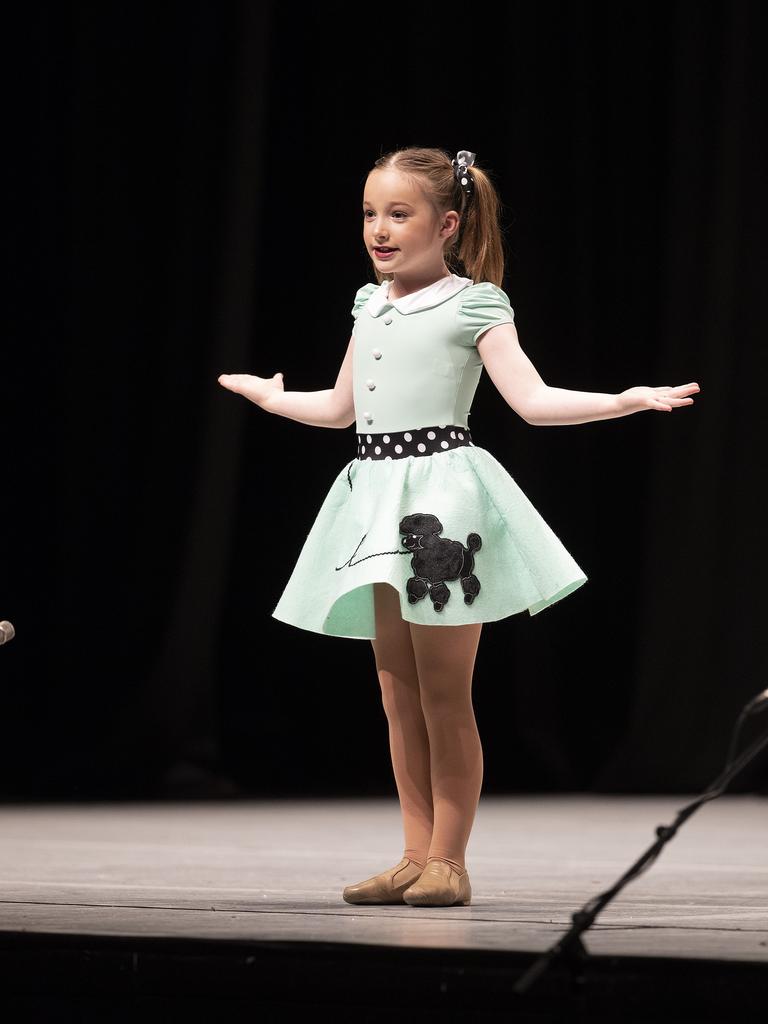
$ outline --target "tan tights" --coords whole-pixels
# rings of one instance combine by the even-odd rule
[[[454,864],[459,870],[465,867],[465,852],[479,800],[483,773],[483,755],[471,698],[472,675],[482,624],[447,626],[411,624],[401,618],[398,592],[390,585],[378,583],[374,585],[376,637],[372,642],[384,709],[388,721],[391,759],[402,812],[405,840],[404,855],[421,865],[436,857]]]

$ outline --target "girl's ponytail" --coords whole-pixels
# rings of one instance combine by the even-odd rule
[[[449,256],[455,256],[475,283],[487,281],[501,287],[504,274],[504,257],[501,232],[499,224],[500,202],[497,192],[488,175],[474,163],[471,170],[474,183],[471,196],[465,193],[460,225],[456,242],[446,250],[446,262],[450,267]]]
[[[446,245],[444,255],[446,264],[451,271],[470,278],[476,283],[487,281],[501,287],[504,274],[504,251],[499,220],[501,205],[497,191],[488,173],[478,166],[476,160],[471,167],[471,175],[474,183],[471,194],[467,194],[457,178],[451,157],[443,150],[436,148],[410,147],[385,154],[376,161],[373,169],[393,169],[414,178],[439,214],[454,209],[460,214],[459,228],[450,244]],[[374,265],[374,271],[379,283],[393,276],[381,272]]]

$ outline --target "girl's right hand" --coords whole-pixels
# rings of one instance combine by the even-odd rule
[[[223,374],[218,377],[218,381],[222,386],[235,393],[242,395],[258,405],[263,406],[275,393],[283,392],[283,374],[278,372],[271,378],[263,378],[255,375],[243,374]]]

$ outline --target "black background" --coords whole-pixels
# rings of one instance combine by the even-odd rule
[[[503,203],[508,291],[523,348],[548,384],[614,393],[634,385],[700,383],[694,406],[564,427],[531,427],[510,410],[484,375],[472,410],[473,437],[503,463],[589,576],[586,586],[537,616],[518,615],[484,627],[473,687],[489,792],[527,790],[680,791],[698,789],[720,770],[735,714],[766,681],[765,426],[765,7],[757,3],[508,3],[499,10],[463,5],[352,6],[227,3],[26,5],[7,36],[6,328],[3,348],[4,546],[0,617],[13,620],[18,636],[0,652],[3,716],[0,794],[7,799],[395,792],[370,643],[303,632],[270,617],[331,480],[353,455],[354,430],[323,430],[269,415],[216,383],[220,372],[284,373],[289,391],[331,387],[348,342],[354,292],[374,276],[362,242],[361,189],[375,158],[392,148],[416,144],[471,150],[495,178]],[[764,757],[732,784],[732,790],[766,787]]]

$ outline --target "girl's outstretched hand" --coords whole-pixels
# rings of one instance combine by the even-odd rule
[[[258,376],[245,374],[223,374],[218,377],[218,382],[224,387],[247,398],[260,406],[277,392],[283,392],[283,374],[278,372],[271,378],[263,378]]]
[[[693,404],[693,398],[687,396],[700,391],[699,384],[692,382],[685,385],[675,386],[660,386],[656,387],[638,386],[626,390],[618,395],[618,399],[622,415],[650,409],[670,411],[675,407]]]

